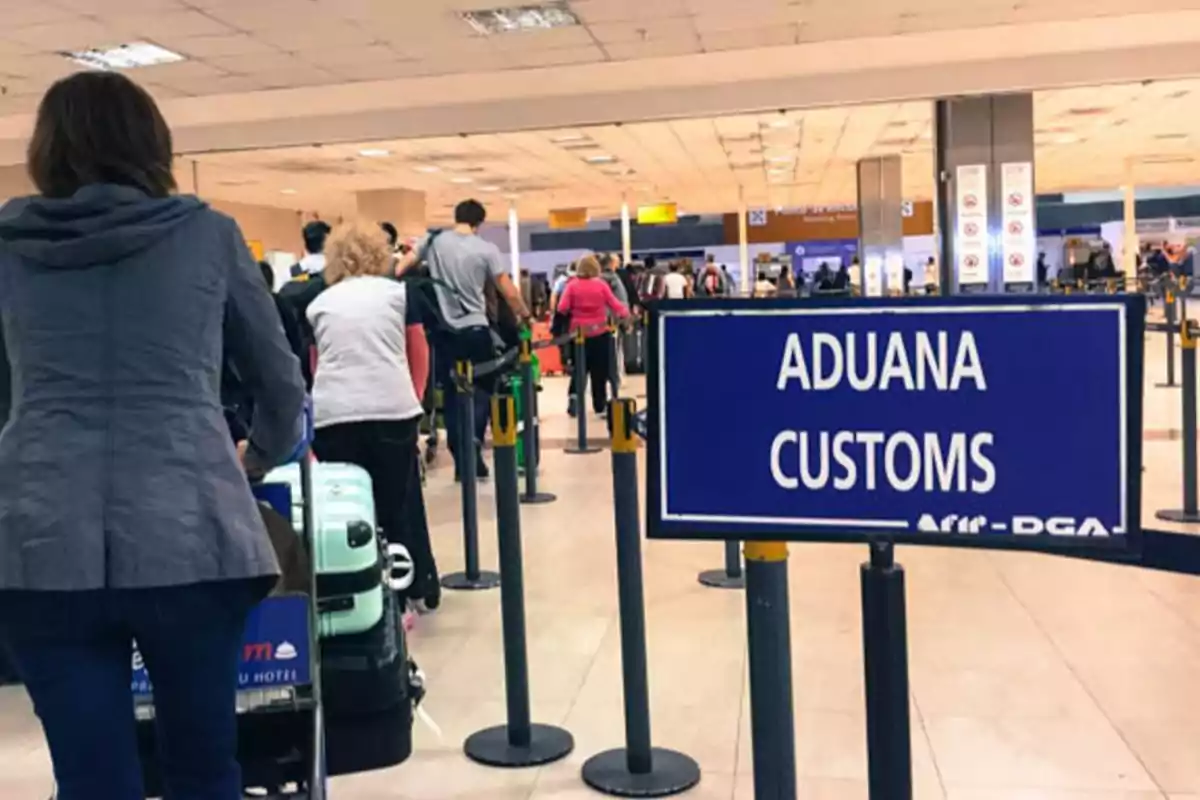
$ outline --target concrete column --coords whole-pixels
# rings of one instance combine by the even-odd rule
[[[744,196],[744,191],[739,187],[738,225],[739,243],[740,281],[741,292],[745,296],[749,296],[751,292],[751,269],[748,244],[748,211]]]
[[[1032,94],[1026,93],[955,98],[935,101],[935,175],[941,246],[942,291],[972,292],[1028,292],[1036,288],[1036,208]]]
[[[904,266],[903,245],[903,206],[900,156],[887,156],[862,160],[857,164],[859,232],[859,251],[862,262],[863,295],[868,296],[880,296],[902,293],[904,288],[903,275]]]
[[[363,220],[378,223],[388,221],[395,225],[401,238],[422,236],[426,231],[426,200],[423,192],[399,188],[394,189],[363,191],[356,194],[357,216]]]
[[[623,200],[621,208],[621,229],[622,251],[622,265],[628,265],[632,260],[632,247],[631,216],[630,207],[627,200]]]
[[[516,202],[512,201],[510,205],[508,215],[508,227],[511,273],[512,279],[516,285],[520,287],[520,243],[519,216]]]
[[[1137,267],[1137,258],[1140,247],[1140,239],[1137,232],[1136,205],[1136,189],[1134,179],[1134,159],[1127,159],[1125,163],[1125,183],[1123,187],[1123,244],[1122,267],[1127,277],[1132,277],[1136,275]]]

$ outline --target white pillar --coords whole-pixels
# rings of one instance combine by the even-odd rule
[[[1123,187],[1123,249],[1122,266],[1127,277],[1131,278],[1136,274],[1137,256],[1140,246],[1136,223],[1136,188],[1134,184],[1134,171],[1132,159],[1127,159],[1125,166],[1125,183]]]
[[[631,227],[630,208],[627,200],[623,200],[621,208],[622,262],[623,266],[628,265],[632,259],[632,244]]]
[[[748,296],[751,291],[751,283],[748,241],[748,210],[745,202],[743,189],[739,188],[738,226],[739,244],[740,278],[740,285],[742,294]]]
[[[508,220],[511,272],[512,280],[520,288],[520,246],[519,219],[517,207],[515,201],[510,204]]]

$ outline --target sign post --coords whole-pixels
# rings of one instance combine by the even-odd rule
[[[757,797],[793,797],[779,781],[795,783],[776,746],[792,711],[782,682],[791,668],[755,669],[772,657],[764,636],[779,638],[787,628],[786,542],[860,542],[873,548],[862,574],[867,713],[872,800],[905,800],[911,795],[903,573],[893,556],[895,543],[1041,551],[1114,560],[1136,559],[1140,552],[1141,390],[1145,305],[1142,296],[957,295],[937,298],[661,302],[652,312],[649,334],[647,444],[647,527],[649,538],[747,541],[746,583]],[[750,401],[756,414],[714,427],[710,409],[743,405]],[[738,381],[712,380],[713,363],[737,363]],[[1032,404],[1051,399],[1057,406],[1086,413],[1032,414]]]

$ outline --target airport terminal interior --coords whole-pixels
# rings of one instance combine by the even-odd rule
[[[1101,399],[1023,388],[1005,412],[1046,427],[1085,431],[1062,448],[1121,435],[1120,522],[1104,531],[1115,542],[1136,529],[1200,538],[1196,493],[1195,308],[1190,278],[1200,233],[1200,0],[512,0],[161,0],[0,0],[0,198],[32,193],[24,158],[39,101],[52,82],[81,70],[119,70],[149,90],[174,132],[176,182],[237,221],[254,256],[271,266],[276,291],[297,277],[308,223],[392,222],[405,248],[454,223],[455,207],[466,198],[483,202],[489,217],[481,229],[518,285],[545,287],[533,338],[548,338],[550,291],[588,253],[612,253],[621,268],[671,264],[702,295],[709,263],[737,309],[762,304],[948,303],[957,295],[1003,294],[1014,302],[1146,308],[1145,337],[1121,345],[1121,412],[1141,421],[1133,432],[1102,427]],[[754,718],[777,720],[779,692],[753,701],[750,625],[761,587],[711,588],[697,576],[727,565],[721,538],[646,537],[659,503],[647,495],[667,434],[636,442],[648,711],[653,744],[694,758],[702,777],[683,796],[706,800],[1190,800],[1200,797],[1200,576],[1200,558],[1169,557],[1150,568],[1030,551],[897,544],[894,557],[906,575],[908,717],[912,794],[871,778],[885,751],[867,732],[888,722],[869,710],[863,633],[865,535],[790,537],[783,566],[752,544],[735,571],[785,569],[788,606],[774,609],[791,633],[775,656],[790,662],[793,738]],[[501,616],[502,589],[443,591],[439,607],[406,616],[406,645],[426,690],[412,721],[412,752],[402,763],[329,778],[328,797],[370,800],[563,800],[602,796],[580,776],[590,757],[627,744],[629,609],[620,603],[615,449],[605,417],[569,406],[562,347],[539,349],[537,480],[556,500],[519,505],[529,692],[533,721],[568,730],[575,745],[562,759],[529,768],[490,767],[463,753],[469,735],[507,720],[513,688],[511,620]],[[748,440],[757,435],[778,387],[747,379],[765,342],[748,339],[715,347],[689,416]],[[43,800],[55,791],[48,748],[23,686],[0,684],[0,800]],[[442,575],[464,570],[464,503],[444,441],[422,476],[430,536]],[[621,342],[619,396],[660,415],[669,359],[649,346],[643,319]],[[499,569],[498,443],[484,450],[493,476],[476,484],[479,564]],[[721,489],[752,467],[713,451],[687,471]],[[1076,488],[1048,456],[1029,464],[1036,484]],[[1080,338],[1063,364],[1082,365],[1113,342]],[[593,453],[574,454],[582,411]],[[1097,507],[1107,508],[1119,492],[1096,480]],[[1163,520],[1157,512],[1190,506],[1192,522]]]

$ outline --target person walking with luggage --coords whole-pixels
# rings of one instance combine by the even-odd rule
[[[335,229],[327,243],[325,277],[328,288],[308,306],[308,318],[315,335],[318,357],[313,393],[316,434],[313,451],[321,462],[358,464],[371,476],[377,518],[388,541],[403,545],[412,557],[415,577],[404,598],[425,602],[430,609],[439,605],[440,593],[437,570],[430,543],[420,485],[418,444],[420,419],[424,414],[421,398],[427,386],[430,359],[418,294],[409,295],[409,285],[392,279],[392,253],[385,234],[375,225],[353,224]]]
[[[40,102],[26,165],[38,195],[10,200],[0,212],[0,422],[0,635],[33,702],[49,745],[59,800],[141,800],[145,797],[131,694],[131,657],[135,640],[153,683],[160,763],[167,796],[180,800],[239,800],[243,787],[236,755],[238,665],[247,613],[274,585],[279,569],[246,474],[260,475],[292,455],[303,436],[304,387],[297,358],[290,350],[269,291],[236,223],[194,197],[175,195],[171,133],[150,95],[119,72],[86,71],[55,82]],[[225,425],[219,390],[224,357],[234,361],[254,402],[247,443],[236,448]]]
[[[397,265],[397,275],[402,275],[418,263],[427,263],[430,275],[437,283],[434,289],[441,319],[445,321],[445,329],[434,333],[438,368],[443,371],[446,387],[452,387],[455,364],[464,360],[478,365],[496,357],[496,346],[487,312],[487,286],[493,284],[520,324],[528,324],[531,316],[520,296],[520,290],[509,275],[497,246],[477,235],[486,218],[486,209],[476,200],[465,200],[455,207],[455,227],[450,230],[435,232],[426,237],[415,251],[401,258]],[[495,385],[496,375],[476,378],[474,396],[475,430],[468,432],[475,452],[465,454],[456,452],[459,430],[456,402],[448,401],[445,407],[445,419],[457,476],[460,457],[474,457],[477,461],[476,477],[485,478],[490,474],[482,457],[482,442],[490,416],[490,397]]]
[[[608,384],[610,379],[612,334],[605,328],[610,311],[620,319],[627,319],[630,314],[629,309],[615,297],[608,285],[601,277],[600,263],[594,255],[586,255],[578,261],[577,278],[568,284],[559,303],[559,312],[569,317],[571,330],[585,329],[585,344],[586,376],[578,369],[573,372],[577,395],[581,395],[590,377],[593,411],[598,414],[606,413],[608,405]],[[576,409],[577,413],[585,413],[583,409]]]

